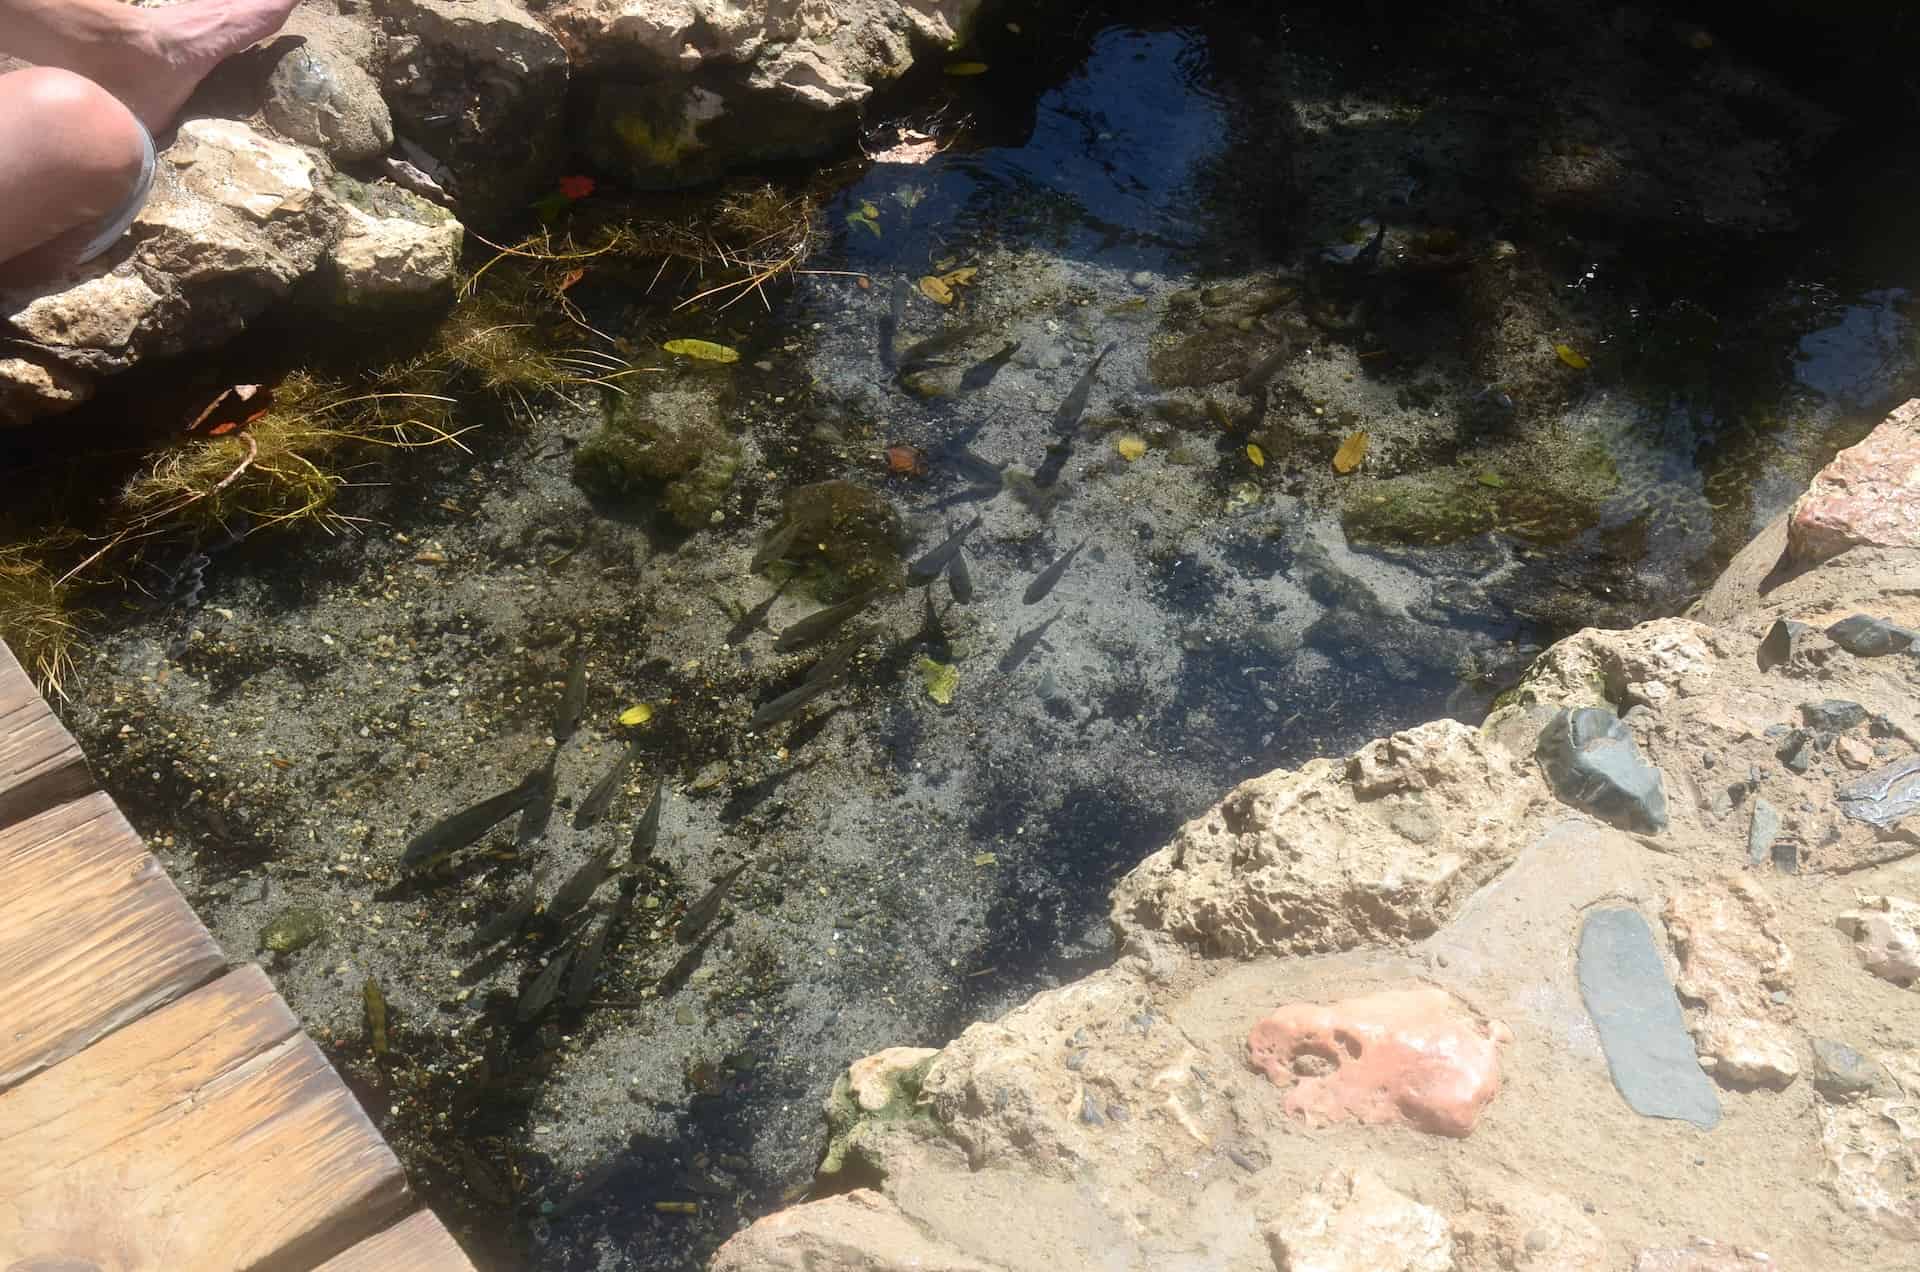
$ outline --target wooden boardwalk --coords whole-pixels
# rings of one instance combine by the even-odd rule
[[[0,1269],[60,1269],[64,1272],[222,1272],[226,1269],[445,1272],[473,1268],[432,1213],[416,1211],[399,1162],[258,966],[232,966],[110,799],[94,788],[80,749],[0,643],[0,1163]]]

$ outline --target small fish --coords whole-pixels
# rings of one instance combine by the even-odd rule
[[[789,651],[831,634],[870,603],[883,589],[875,587],[864,590],[848,600],[810,614],[782,630],[776,639],[773,648],[781,652]]]
[[[731,886],[747,868],[750,862],[742,862],[717,880],[701,898],[690,907],[674,930],[674,939],[681,944],[692,944],[712,921],[719,911]]]
[[[1235,386],[1242,396],[1251,397],[1262,389],[1291,354],[1291,341],[1283,335],[1277,348],[1242,376]]]
[[[529,879],[523,890],[501,913],[475,933],[471,943],[474,948],[484,948],[515,935],[532,915],[538,903],[538,891],[543,873],[537,870]]]
[[[908,301],[909,286],[904,278],[896,277],[892,283],[888,308],[879,318],[879,353],[883,366],[890,371],[898,370],[899,365],[896,345],[898,333]]]
[[[467,847],[507,817],[527,806],[537,796],[545,766],[529,775],[514,787],[440,820],[413,838],[403,850],[400,863],[403,869],[414,869]]]
[[[966,537],[981,525],[983,519],[978,515],[960,529],[949,534],[945,540],[909,566],[908,577],[909,583],[917,586],[931,583],[941,575],[952,558],[962,550]]]
[[[615,918],[610,914],[602,919],[593,935],[574,958],[571,972],[567,978],[565,1003],[568,1008],[576,1010],[583,1006],[591,993]]]
[[[583,717],[587,687],[586,665],[587,652],[584,640],[576,638],[574,655],[570,665],[554,729],[556,741],[563,743],[572,737]]]
[[[1053,424],[1055,433],[1059,435],[1070,435],[1078,425],[1087,405],[1098,371],[1104,360],[1118,346],[1111,343],[1098,354],[1079,378],[1055,414]]]
[[[814,699],[834,687],[840,681],[837,676],[825,676],[817,678],[810,672],[808,679],[794,689],[771,700],[758,709],[749,721],[748,730],[756,730],[792,717]]]
[[[969,603],[973,595],[973,585],[963,549],[954,554],[947,567],[947,577],[950,592],[954,601],[961,604]]]
[[[1381,254],[1385,235],[1387,228],[1386,222],[1382,218],[1372,238],[1353,258],[1350,268],[1357,274],[1369,273],[1376,265]]]
[[[556,923],[563,921],[585,905],[604,881],[612,867],[614,851],[611,846],[593,854],[562,886],[548,903],[545,912],[548,919]]]
[[[1063,576],[1077,555],[1087,545],[1087,540],[1083,539],[1071,549],[1057,558],[1036,577],[1023,594],[1023,602],[1028,605],[1036,604],[1047,596]]]
[[[653,794],[648,807],[635,825],[629,849],[629,864],[638,867],[651,857],[657,843],[664,800],[665,779],[662,775],[657,778]]]
[[[1020,341],[1010,341],[992,355],[968,368],[961,376],[959,386],[962,392],[972,392],[988,387],[1007,362],[1017,353],[1021,346]]]
[[[992,463],[966,447],[955,447],[945,453],[944,457],[951,462],[955,470],[971,482],[982,485],[988,485],[997,490],[1004,482],[1004,465]]]
[[[378,1057],[388,1052],[387,1005],[383,992],[375,979],[369,978],[364,982],[363,995],[368,1041],[373,1054]]]
[[[550,822],[556,790],[556,764],[561,747],[556,744],[542,768],[536,771],[538,775],[533,793],[522,813],[516,829],[515,847],[517,851],[525,852],[545,836]]]
[[[515,1011],[517,1022],[524,1024],[530,1022],[542,1013],[553,1001],[560,989],[572,951],[562,951],[554,954],[547,965],[519,996]]]
[[[1019,634],[1007,652],[998,663],[998,669],[1004,673],[1010,673],[1025,661],[1040,643],[1047,629],[1061,616],[1057,612],[1040,624]]]
[[[624,782],[627,772],[640,753],[640,741],[634,739],[590,791],[577,810],[572,824],[575,830],[583,830],[595,823],[606,813],[614,797]]]
[[[750,572],[758,573],[773,563],[785,557],[797,538],[800,528],[799,524],[790,522],[778,527],[758,549],[750,562]]]
[[[902,374],[942,364],[938,360],[940,355],[973,339],[984,329],[984,324],[960,324],[946,329],[911,346],[899,358],[899,370]]]
[[[779,585],[772,594],[743,613],[729,629],[724,638],[728,645],[739,645],[763,625],[772,607],[784,594],[792,580],[791,576]]]

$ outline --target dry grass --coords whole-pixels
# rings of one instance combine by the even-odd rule
[[[0,547],[0,638],[11,648],[43,692],[62,696],[73,667],[73,656],[80,639],[80,616],[72,609],[68,587],[58,583],[44,560],[62,545],[52,539],[33,543],[19,543]]]

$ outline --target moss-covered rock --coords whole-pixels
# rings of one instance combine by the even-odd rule
[[[742,465],[742,449],[725,425],[726,390],[708,375],[695,375],[641,398],[622,398],[610,409],[606,422],[578,448],[574,461],[575,480],[590,493],[610,499],[658,492],[668,513],[682,526],[694,530],[714,523]]]
[[[920,1103],[921,1087],[939,1052],[929,1049],[895,1047],[855,1062],[837,1081],[823,1104],[830,1138],[817,1173],[817,1180],[828,1189],[877,1186],[887,1174],[883,1141],[890,1134],[938,1134],[940,1127],[930,1108]]]
[[[1360,543],[1439,544],[1454,542],[1493,529],[1498,524],[1498,507],[1493,491],[1480,485],[1471,475],[1455,470],[1440,470],[1375,480],[1365,479],[1350,486],[1342,511],[1342,525],[1349,538]]]
[[[898,513],[882,493],[849,481],[833,480],[796,487],[787,493],[784,505],[784,523],[796,531],[784,558],[789,568],[799,569],[822,600],[840,600],[868,587],[898,587],[904,583],[904,565],[901,554],[902,528]]]

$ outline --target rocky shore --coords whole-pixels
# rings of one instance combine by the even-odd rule
[[[1743,552],[1689,614],[1620,631],[1584,630],[1552,647],[1479,729],[1443,720],[1244,783],[1126,876],[1112,894],[1119,960],[931,1050],[896,1048],[854,1062],[826,1102],[831,1140],[808,1200],[739,1232],[713,1260],[715,1272],[793,1268],[993,1270],[1087,1268],[1598,1270],[1653,1272],[1912,1267],[1920,1247],[1920,866],[1920,400],[1830,463],[1795,507]]]

